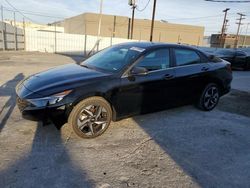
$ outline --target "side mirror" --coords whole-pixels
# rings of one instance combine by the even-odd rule
[[[209,60],[213,60],[217,57],[214,55],[210,55],[208,56]]]
[[[147,75],[148,74],[148,70],[146,68],[142,67],[133,67],[130,72],[131,77],[132,76],[137,75]]]

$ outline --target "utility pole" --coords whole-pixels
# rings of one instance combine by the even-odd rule
[[[243,48],[245,45],[245,43],[248,31],[248,27],[250,24],[250,23],[247,23],[246,31],[245,34],[243,44]]]
[[[135,0],[129,0],[128,4],[131,6],[132,10],[132,17],[131,26],[130,39],[133,39],[133,35],[134,23],[134,16],[136,5]]]
[[[2,25],[1,23],[2,27],[2,42],[3,52],[5,49],[5,26],[3,12],[3,6],[1,6],[1,17]]]
[[[103,1],[104,0],[100,0],[100,11],[99,16],[98,31],[97,44],[96,43],[97,47],[97,51],[99,51],[99,47],[100,37],[101,30],[102,16]]]
[[[240,29],[240,26],[244,24],[241,23],[244,18],[245,20],[244,16],[247,16],[241,13],[236,13],[241,16],[240,17],[239,19],[236,19],[240,21],[235,24],[238,24],[238,27],[235,39],[234,48],[237,48],[238,42],[239,33]]]
[[[116,16],[114,16],[113,25],[112,37],[115,37],[116,27]]]
[[[224,46],[224,42],[223,44],[224,39],[225,31],[227,21],[226,17],[227,19],[227,13],[229,9],[230,11],[230,8],[226,8],[226,9],[222,11],[226,14],[224,14],[224,18],[222,27],[221,31],[220,40],[219,46],[221,47]]]
[[[151,27],[150,38],[151,43],[153,39],[153,34],[154,24],[155,14],[156,4],[156,0],[154,0],[153,9],[152,19],[151,23]]]

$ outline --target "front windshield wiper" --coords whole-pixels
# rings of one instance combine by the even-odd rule
[[[80,65],[86,68],[90,68],[90,67],[84,64],[82,64]]]

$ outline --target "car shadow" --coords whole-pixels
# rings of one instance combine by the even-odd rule
[[[48,125],[44,125],[41,120],[37,124],[37,126],[32,143],[31,149],[25,154],[14,161],[5,169],[0,171],[0,187],[68,187],[94,187],[94,181],[89,178],[86,171],[73,162],[69,154],[69,148],[67,145],[67,139],[63,138],[61,132],[53,126],[53,124]]]
[[[5,104],[4,104],[0,110],[0,115],[2,116],[3,114],[3,118],[0,119],[0,132],[1,132],[10,116],[13,111],[16,104],[16,100],[15,89],[16,85],[23,79],[24,79],[24,77],[23,73],[19,73],[12,79],[8,81],[2,85],[0,87],[0,97],[9,97],[9,98]]]
[[[234,122],[228,114],[221,112],[219,114],[217,109],[211,112],[203,112],[189,106],[179,108],[135,117],[133,119],[149,136],[156,143],[160,146],[162,150],[174,160],[176,164],[182,168],[184,172],[192,178],[194,182],[198,183],[202,187],[250,187],[250,165],[249,160],[250,152],[249,148],[250,140],[249,133],[250,135],[249,119],[243,117]]]

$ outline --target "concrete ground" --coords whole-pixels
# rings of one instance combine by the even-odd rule
[[[250,187],[250,72],[238,71],[234,73],[233,89],[231,93],[223,97],[215,110],[208,112],[199,111],[191,105],[151,114],[126,119],[111,124],[106,133],[94,139],[81,139],[70,132],[66,123],[58,130],[53,123],[45,126],[40,122],[26,120],[22,118],[15,104],[15,86],[20,80],[29,75],[58,65],[75,62],[69,57],[60,55],[35,53],[0,53],[0,184],[0,188],[9,187],[111,187],[208,187]]]

